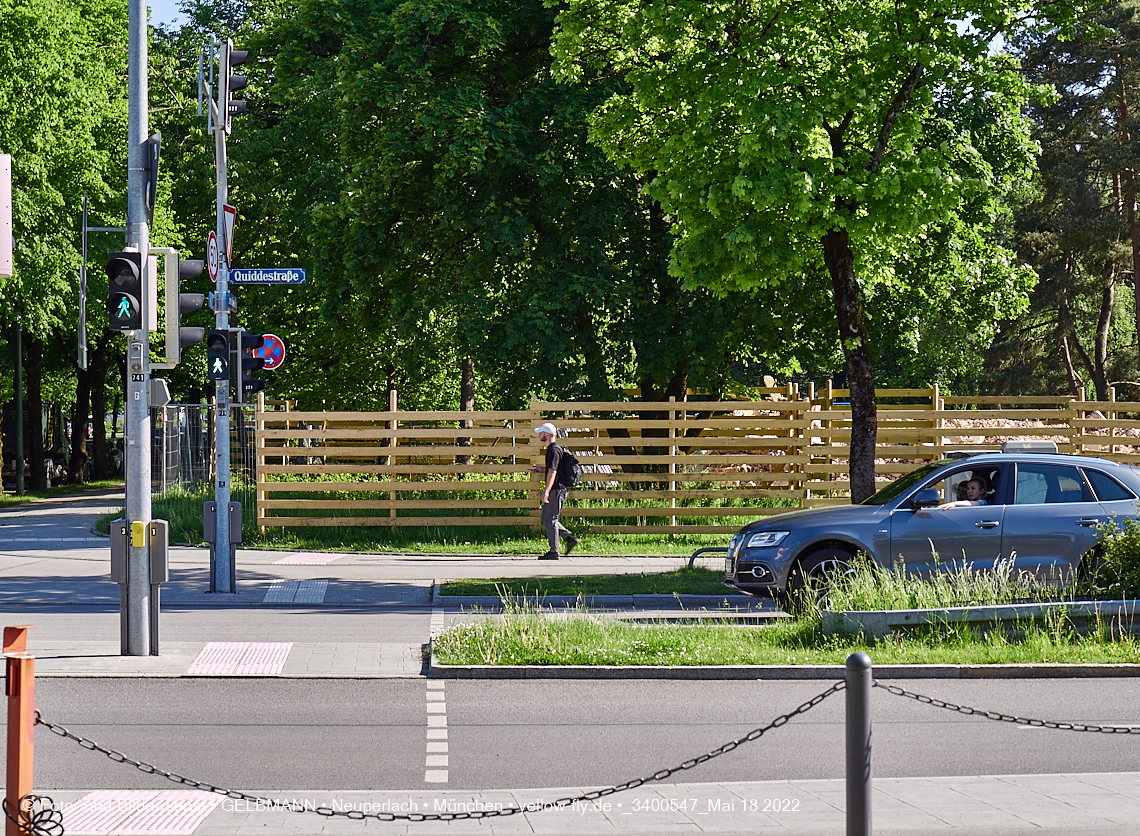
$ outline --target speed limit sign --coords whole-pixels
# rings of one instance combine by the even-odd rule
[[[211,280],[216,281],[219,265],[219,248],[217,236],[215,231],[211,231],[208,236],[207,251],[207,258],[208,270]]]

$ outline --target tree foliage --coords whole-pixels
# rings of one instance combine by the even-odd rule
[[[591,136],[618,162],[653,175],[646,189],[677,219],[671,267],[688,285],[726,290],[773,286],[823,274],[828,275],[854,412],[851,467],[853,498],[857,501],[872,493],[876,413],[872,356],[864,310],[874,287],[929,281],[931,275],[907,270],[923,255],[936,255],[939,271],[982,266],[1001,284],[1024,282],[1017,266],[983,233],[992,223],[986,204],[1001,195],[1009,179],[1023,174],[1032,161],[1026,126],[1019,113],[1028,90],[1013,61],[988,46],[997,33],[1010,33],[1035,8],[1018,2],[949,3],[830,0],[817,4],[788,4],[766,0],[675,1],[571,0],[560,18],[556,47],[562,76],[575,80],[604,66],[614,66],[629,87],[613,94],[595,114]],[[979,270],[966,268],[952,277],[968,293]],[[941,249],[925,242],[941,233],[959,244]],[[978,257],[963,258],[967,241]]]

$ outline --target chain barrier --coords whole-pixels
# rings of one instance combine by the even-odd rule
[[[572,797],[561,798],[537,808],[514,805],[510,807],[436,814],[367,813],[359,810],[342,811],[327,807],[307,808],[285,807],[295,812],[313,812],[326,817],[341,817],[356,820],[375,819],[381,821],[443,821],[490,818],[571,806],[639,787],[652,782],[660,782],[679,772],[693,768],[761,737],[769,731],[781,727],[795,717],[804,714],[847,686],[841,681],[786,714],[782,714],[766,725],[758,728],[709,752],[670,768],[659,770],[651,775]],[[132,766],[147,774],[154,774],[179,784],[234,799],[275,808],[279,806],[273,800],[219,787],[185,777],[133,759],[75,734],[64,727],[45,721],[37,710],[34,721],[58,736],[76,741],[83,748],[107,755],[112,761]]]
[[[50,797],[29,794],[20,798],[16,815],[10,812],[7,797],[0,801],[4,815],[7,819],[17,825],[21,832],[35,836],[63,836],[62,813]]]
[[[1140,727],[1122,726],[1113,726],[1060,722],[1027,718],[959,705],[916,693],[875,680],[872,686],[884,689],[892,694],[965,715],[977,716],[992,720],[1027,726],[1063,730],[1108,734],[1140,734]]]

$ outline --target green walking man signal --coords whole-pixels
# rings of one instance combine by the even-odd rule
[[[208,378],[214,380],[229,380],[229,336],[227,331],[221,330],[213,330],[207,333],[206,341],[208,364]]]

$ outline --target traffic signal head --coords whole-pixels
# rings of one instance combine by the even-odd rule
[[[221,48],[220,87],[220,97],[219,106],[222,113],[224,129],[228,135],[231,131],[231,119],[233,114],[245,112],[246,102],[242,100],[235,100],[231,97],[233,93],[244,88],[247,84],[247,77],[243,75],[237,75],[232,72],[234,66],[244,64],[248,56],[248,51],[234,49],[232,40],[228,38]]]
[[[224,330],[210,330],[206,336],[206,340],[208,363],[207,373],[209,378],[213,380],[229,380],[229,333]]]
[[[241,364],[241,383],[240,402],[249,402],[251,395],[265,388],[267,381],[263,379],[254,379],[251,372],[265,368],[265,360],[258,350],[264,346],[264,335],[240,331]]]
[[[143,328],[142,302],[143,298],[143,275],[141,255],[138,251],[126,251],[112,254],[108,259],[107,270],[109,285],[106,305],[112,329],[123,331],[139,330]]]

